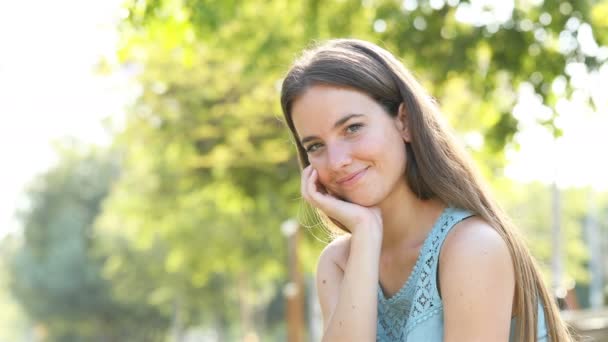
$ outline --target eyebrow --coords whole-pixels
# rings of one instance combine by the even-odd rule
[[[352,118],[364,116],[364,114],[348,114],[346,115],[335,122],[332,129],[335,129],[341,126]],[[302,145],[312,140],[314,140],[318,138],[317,136],[308,136],[300,140]]]

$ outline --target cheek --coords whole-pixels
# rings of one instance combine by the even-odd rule
[[[380,157],[381,160],[388,152],[393,150],[397,146],[401,145],[403,142],[391,132],[380,132],[377,134],[371,135],[360,141],[361,148],[359,150],[363,153],[373,156]]]
[[[317,158],[311,157],[309,156],[308,160],[310,164],[319,174],[320,177],[323,172],[325,172],[321,169],[323,169],[321,161]]]
[[[330,177],[329,172],[328,172],[323,169],[317,169],[318,175],[319,177],[319,181],[323,186],[327,188],[330,183]]]
[[[311,166],[316,170],[317,170],[318,174],[319,181],[324,185],[328,184],[329,177],[329,173],[324,166],[322,161],[318,158],[313,157],[309,157],[308,160]]]
[[[405,169],[406,155],[405,144],[401,137],[393,132],[386,132],[386,134],[375,137],[375,139],[371,139],[365,143],[365,153],[374,160],[379,163],[379,167],[385,172],[391,170],[402,173]]]

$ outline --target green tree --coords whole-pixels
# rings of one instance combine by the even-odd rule
[[[31,330],[30,323],[25,314],[10,290],[10,283],[11,275],[8,262],[11,255],[17,247],[15,237],[8,235],[0,239],[0,306],[3,310],[0,310],[0,341],[20,341],[25,340]]]
[[[575,38],[588,26],[600,45],[607,43],[605,2],[582,0],[572,1],[514,2],[513,9],[476,8],[478,13],[466,20],[466,10],[476,10],[475,3],[463,1],[245,1],[171,0],[125,1],[126,18],[120,25],[122,45],[118,53],[123,64],[136,73],[142,92],[129,113],[125,129],[115,143],[123,154],[123,173],[108,200],[98,224],[99,230],[119,235],[142,256],[158,249],[163,257],[148,268],[163,289],[162,304],[181,303],[183,324],[196,324],[200,311],[224,321],[242,317],[242,332],[250,329],[246,313],[266,306],[285,274],[285,245],[277,231],[281,221],[300,212],[298,167],[286,128],[281,126],[278,101],[280,81],[297,52],[314,40],[336,37],[355,37],[371,40],[395,52],[419,77],[444,108],[448,119],[463,138],[472,133],[482,137],[480,146],[469,145],[486,177],[502,176],[505,146],[510,148],[518,123],[511,113],[519,84],[530,83],[547,106],[554,106],[557,97],[551,86],[556,78],[569,77],[564,71],[568,63],[579,62],[592,69],[603,63],[602,54],[583,48]],[[115,252],[113,279],[134,272],[135,266]],[[310,233],[303,253],[310,273],[320,246]],[[240,313],[209,304],[208,300],[219,297],[240,308]],[[213,292],[212,279],[223,279],[225,292]],[[553,119],[538,123],[559,135]],[[201,295],[212,292],[217,297]]]
[[[113,298],[111,285],[101,276],[104,257],[95,252],[96,242],[92,224],[100,209],[101,202],[107,194],[111,184],[118,174],[117,164],[111,154],[98,150],[85,151],[67,146],[60,151],[60,160],[58,164],[34,180],[28,191],[28,207],[20,215],[24,226],[22,241],[11,256],[10,271],[12,280],[9,284],[16,298],[28,316],[51,341],[91,341],[152,340],[163,333],[166,319],[157,312],[141,303],[122,304]]]

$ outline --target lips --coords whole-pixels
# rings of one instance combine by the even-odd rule
[[[350,174],[336,181],[339,185],[345,186],[354,184],[355,183],[365,175],[369,166],[365,168],[356,172]]]

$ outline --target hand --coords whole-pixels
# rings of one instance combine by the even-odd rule
[[[382,236],[382,219],[380,209],[376,207],[366,207],[339,199],[327,192],[320,183],[318,179],[318,172],[310,165],[303,170],[301,184],[301,189],[302,195],[306,201],[326,214],[327,216],[336,221],[352,234],[357,230],[369,228],[373,232]]]

